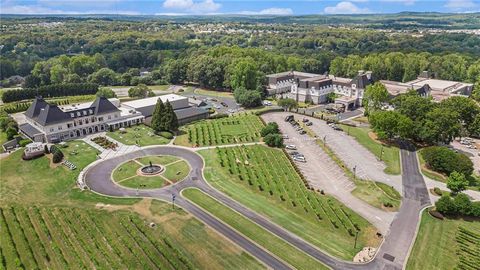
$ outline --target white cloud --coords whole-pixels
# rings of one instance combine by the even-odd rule
[[[335,6],[325,7],[324,12],[328,14],[355,14],[370,13],[369,9],[365,8],[360,8],[351,2],[347,1],[342,1],[344,2],[340,2]]]
[[[445,5],[446,8],[454,9],[457,10],[469,8],[473,8],[477,6],[472,0],[448,0],[446,4]]]
[[[165,0],[163,3],[163,7],[167,9],[182,9],[188,12],[193,13],[199,14],[200,13],[212,13],[220,9],[221,5],[221,4],[213,2],[215,1],[213,0],[204,0],[197,2],[192,1],[194,0]]]
[[[268,8],[258,11],[245,11],[239,12],[239,14],[248,15],[289,15],[293,14],[293,10],[289,8]]]
[[[59,14],[76,15],[76,14],[80,15],[95,14],[107,14],[130,15],[140,15],[141,13],[135,11],[119,10],[99,10],[77,11],[68,11],[39,6],[40,5],[19,5],[3,6],[0,10],[0,14],[12,14],[35,15],[48,15],[55,14],[53,15]]]

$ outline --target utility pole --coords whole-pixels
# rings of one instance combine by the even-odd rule
[[[326,136],[327,138],[326,134],[323,139],[324,143],[324,147],[326,144]]]
[[[356,166],[357,168],[356,164],[353,168],[354,181],[355,179],[356,181]]]
[[[380,160],[381,161],[382,161],[383,155],[383,144],[381,147]]]
[[[172,209],[175,209],[175,201],[176,195],[174,194],[172,194]]]

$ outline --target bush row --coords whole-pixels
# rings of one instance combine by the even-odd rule
[[[37,88],[16,89],[5,91],[2,96],[2,101],[5,103],[35,98],[36,96],[51,97],[69,96],[82,95],[94,95],[98,90],[98,85],[90,83],[65,83],[61,84],[56,84],[41,86]]]

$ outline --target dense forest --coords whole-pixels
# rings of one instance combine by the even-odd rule
[[[404,14],[401,20],[385,16],[374,16],[362,27],[347,25],[300,23],[279,23],[275,19],[257,18],[255,23],[242,17],[236,21],[229,21],[221,16],[216,23],[205,23],[198,19],[177,19],[124,17],[120,19],[80,17],[51,17],[43,18],[11,16],[2,20],[2,34],[0,38],[0,78],[4,87],[18,82],[11,77],[17,75],[25,78],[24,87],[28,88],[61,83],[95,83],[101,85],[130,85],[192,82],[208,88],[223,90],[236,88],[259,89],[264,85],[264,74],[292,70],[320,73],[329,72],[334,75],[351,77],[361,69],[374,71],[375,79],[385,79],[403,81],[414,79],[421,70],[431,70],[438,78],[472,82],[480,82],[480,36],[468,33],[442,31],[430,32],[426,30],[398,31],[393,29],[373,30],[380,22],[388,26],[388,20],[409,21],[413,15]],[[474,15],[450,15],[450,27],[475,24],[480,16]],[[444,25],[439,16],[424,16],[430,19],[432,25]],[[341,20],[355,22],[356,16],[347,16]],[[309,16],[295,18],[308,20]]]

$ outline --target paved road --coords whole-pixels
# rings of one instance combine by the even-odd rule
[[[195,182],[204,181],[200,169],[203,168],[203,161],[201,157],[194,152],[178,147],[163,146],[161,147],[152,147],[129,153],[125,155],[106,160],[98,163],[90,168],[85,174],[85,182],[90,189],[96,192],[106,195],[120,197],[150,197],[170,201],[172,197],[172,193],[176,195],[176,204],[184,209],[206,224],[208,225],[254,256],[270,268],[277,269],[290,269],[290,267],[237,232],[193,204],[179,196],[179,192],[186,187],[195,186]],[[180,157],[188,161],[193,169],[190,173],[188,179],[163,189],[141,190],[129,189],[121,187],[111,181],[111,172],[120,164],[129,160],[150,155],[172,155]]]
[[[428,196],[425,185],[416,165],[415,153],[411,150],[402,150],[402,160],[408,169],[403,169],[404,176],[403,181],[405,193],[401,209],[393,223],[391,229],[379,251],[377,257],[368,264],[357,264],[337,259],[319,250],[299,237],[287,231],[209,186],[204,180],[202,175],[203,161],[200,156],[186,148],[167,146],[152,147],[129,153],[125,155],[102,161],[90,167],[85,174],[85,182],[92,190],[105,195],[124,197],[150,197],[170,201],[172,193],[178,195],[182,189],[189,187],[197,187],[234,209],[292,245],[334,269],[400,269],[406,260],[408,249],[413,241],[419,215],[419,210],[429,203]],[[137,191],[133,189],[128,189],[118,186],[111,181],[111,172],[120,164],[131,159],[149,155],[165,155],[165,154],[178,156],[187,160],[193,169],[187,179],[163,189],[145,190]],[[289,269],[289,266],[218,220],[181,197],[177,196],[176,203],[206,224],[210,226],[247,251],[269,267],[276,269]]]
[[[289,123],[284,121],[285,116],[289,113],[283,113],[268,113],[261,116],[267,122],[277,122],[281,131],[289,136],[285,143],[295,145],[298,151],[304,155],[307,161],[306,163],[296,163],[297,167],[301,170],[307,180],[315,189],[324,190],[327,194],[331,194],[348,207],[352,209],[373,224],[382,234],[386,234],[395,215],[395,213],[382,210],[372,206],[356,197],[351,193],[354,189],[355,185],[338,165],[325,153],[321,147],[317,145],[315,139],[307,135],[300,135]]]

